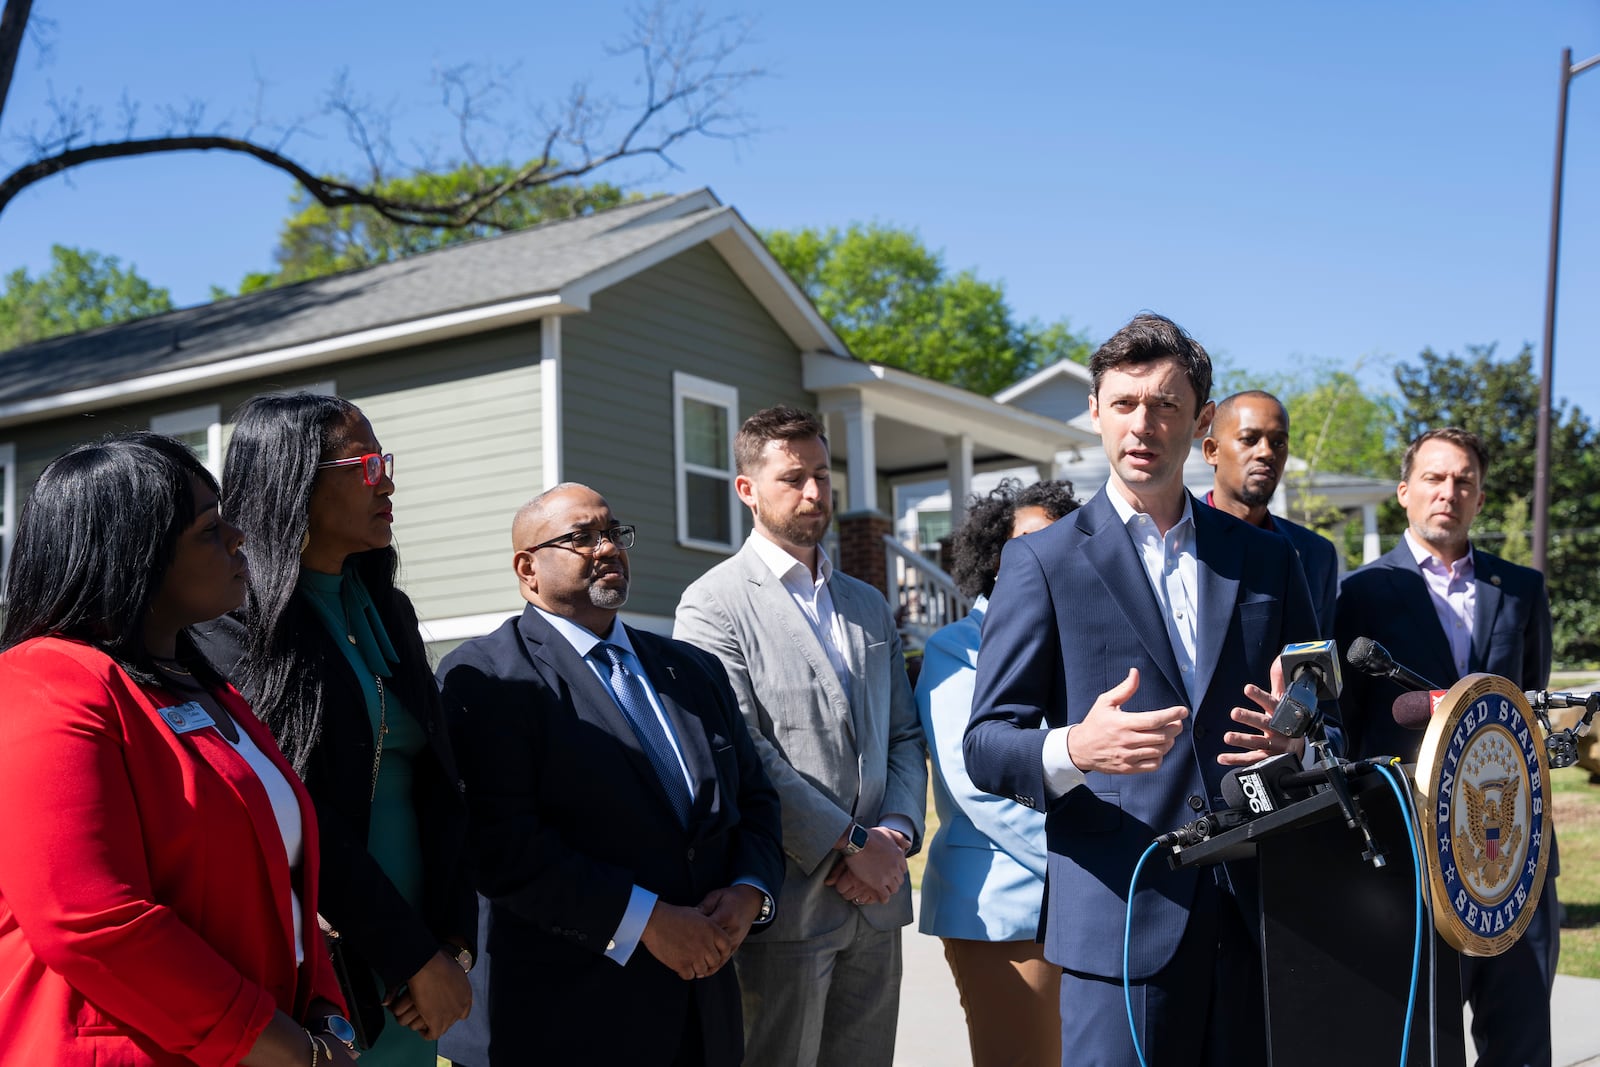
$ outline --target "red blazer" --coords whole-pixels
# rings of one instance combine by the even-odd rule
[[[245,732],[279,766],[297,794],[304,830],[303,862],[293,885],[302,905],[305,963],[297,968],[292,950],[291,875],[267,794],[248,764],[213,727],[179,735],[157,712],[179,701],[159,689],[147,690],[89,644],[41,637],[0,654],[0,1056],[5,1062],[69,1065],[234,1064],[248,1052],[278,1008],[302,1020],[314,995],[342,1005],[317,915],[318,836],[312,803],[265,728],[231,688],[219,698]]]

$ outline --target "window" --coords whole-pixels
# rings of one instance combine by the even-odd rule
[[[9,444],[0,444],[0,583],[2,583],[9,568],[9,560],[13,546],[17,515],[15,445]]]
[[[734,551],[739,524],[739,503],[734,490],[733,438],[736,427],[737,389],[675,371],[674,384],[677,533],[679,543],[689,547],[728,552]]]
[[[212,474],[220,479],[222,467],[222,430],[219,405],[212,404],[159,415],[152,418],[150,427],[153,432],[173,437],[189,447]]]

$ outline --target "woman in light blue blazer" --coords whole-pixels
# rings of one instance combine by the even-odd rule
[[[1010,478],[985,497],[974,497],[953,542],[953,574],[963,594],[977,598],[970,615],[937,631],[926,644],[915,697],[934,768],[932,786],[940,826],[930,846],[921,889],[920,932],[940,937],[965,1010],[974,1067],[1060,1064],[1059,969],[1045,960],[1037,936],[1046,865],[1044,813],[978,790],[965,771],[961,741],[970,716],[982,622],[1006,541],[1046,527],[1079,506],[1069,482],[1040,482],[1026,487]]]

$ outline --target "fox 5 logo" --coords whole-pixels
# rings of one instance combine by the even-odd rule
[[[1238,779],[1242,792],[1248,803],[1249,809],[1253,814],[1264,814],[1276,809],[1259,773],[1250,772],[1239,775]]]

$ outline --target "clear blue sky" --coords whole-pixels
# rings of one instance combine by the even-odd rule
[[[711,11],[752,13],[757,32],[745,58],[772,71],[743,101],[763,132],[739,145],[700,141],[678,153],[679,172],[641,166],[618,174],[642,189],[684,190],[707,184],[758,228],[878,221],[913,227],[953,265],[1001,282],[1023,316],[1067,317],[1100,340],[1141,308],[1171,314],[1231,367],[1277,371],[1314,358],[1354,366],[1381,388],[1392,360],[1489,341],[1510,352],[1541,337],[1559,50],[1570,45],[1577,61],[1600,52],[1600,3],[1010,3],[884,3],[736,4],[712,0]],[[260,75],[267,116],[308,119],[290,146],[323,168],[352,165],[338,127],[315,117],[319,98],[341,66],[364,92],[391,106],[408,139],[449,147],[450,128],[428,83],[431,69],[467,61],[514,65],[526,100],[551,100],[579,75],[626,91],[634,67],[602,51],[627,28],[625,4],[480,1],[467,9],[416,3],[132,4],[103,0],[35,0],[35,16],[55,19],[51,62],[25,51],[0,134],[0,162],[20,160],[14,138],[39,116],[49,86],[112,112],[124,90],[148,115],[197,97],[238,128],[248,123]],[[0,270],[43,267],[55,242],[116,254],[187,305],[268,265],[291,186],[274,171],[248,161],[187,155],[101,164],[32,188],[0,215]],[[1555,393],[1600,414],[1600,69],[1574,81],[1569,126]]]

